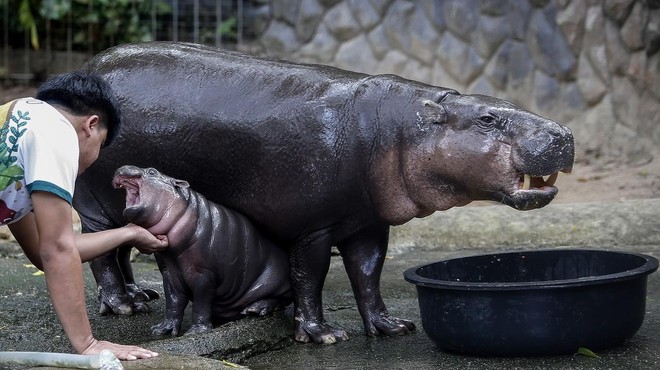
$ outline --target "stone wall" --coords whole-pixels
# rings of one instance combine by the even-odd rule
[[[277,0],[269,2],[270,16],[265,18],[260,37],[245,49],[251,52],[295,61],[328,64],[369,74],[390,73],[435,85],[454,88],[465,93],[481,93],[507,99],[549,118],[568,124],[576,135],[577,155],[579,161],[602,163],[613,162],[639,164],[651,160],[660,141],[660,0],[341,0]]]

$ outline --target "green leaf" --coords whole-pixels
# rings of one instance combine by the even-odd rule
[[[578,347],[577,354],[579,354],[584,355],[593,358],[599,358],[599,356],[592,351],[586,348],[582,347],[580,347],[579,349]]]
[[[24,174],[23,170],[17,165],[14,165],[9,167],[0,173],[0,190],[4,190],[14,182],[23,178]]]

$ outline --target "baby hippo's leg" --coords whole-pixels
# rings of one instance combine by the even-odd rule
[[[200,273],[194,281],[193,290],[193,301],[192,320],[193,324],[189,330],[185,333],[185,335],[202,333],[210,330],[213,328],[211,320],[213,303],[215,298],[214,294],[216,285],[212,273]]]
[[[151,327],[153,335],[161,335],[171,334],[174,336],[178,336],[183,318],[184,312],[189,300],[183,288],[177,286],[177,281],[180,286],[180,281],[174,280],[171,274],[161,261],[157,257],[157,261],[163,277],[163,285],[166,302],[165,317],[162,322]]]

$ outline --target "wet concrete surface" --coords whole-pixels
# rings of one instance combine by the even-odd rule
[[[90,319],[96,338],[124,343],[138,344],[162,353],[157,359],[123,362],[125,369],[207,369],[230,368],[235,364],[253,369],[287,368],[406,369],[494,369],[499,368],[546,369],[660,369],[660,273],[649,275],[645,322],[634,336],[614,348],[597,351],[598,358],[574,354],[540,357],[485,357],[458,355],[439,350],[425,334],[420,321],[415,286],[403,280],[403,273],[407,268],[437,260],[486,253],[525,249],[583,247],[644,253],[660,258],[660,198],[640,201],[551,205],[538,211],[518,212],[503,206],[469,207],[442,213],[395,228],[391,237],[391,246],[382,276],[383,295],[391,313],[415,321],[418,330],[409,336],[372,338],[366,337],[340,257],[334,255],[324,290],[325,315],[328,321],[347,330],[351,339],[332,345],[299,344],[292,341],[291,307],[266,318],[247,318],[220,326],[208,333],[191,336],[156,338],[150,334],[150,327],[162,319],[165,307],[162,298],[151,303],[152,313],[123,317],[98,315],[95,284],[89,269],[85,267],[86,295]],[[0,351],[44,351],[73,353],[51,307],[42,276],[33,275],[36,269],[25,266],[28,262],[14,243],[0,244]],[[149,257],[140,257],[134,264],[135,274],[140,284],[162,292],[161,278],[156,266]],[[1,369],[21,369],[21,366],[0,364]],[[186,312],[184,329],[190,326],[190,313]]]

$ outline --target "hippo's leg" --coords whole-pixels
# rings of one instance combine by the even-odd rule
[[[180,288],[176,284],[182,284],[174,279],[172,275],[160,258],[156,257],[156,260],[163,278],[163,285],[166,304],[164,320],[158,324],[151,326],[152,334],[160,336],[170,334],[174,336],[178,336],[181,326],[183,320],[184,312],[189,300],[185,293],[184,289]]]
[[[129,296],[126,291],[121,271],[117,262],[117,251],[111,251],[89,262],[91,270],[96,281],[98,289],[99,311],[100,315],[115,314],[128,315],[132,314],[132,307]]]
[[[403,335],[415,330],[415,325],[411,321],[394,317],[389,314],[382,299],[379,285],[381,273],[387,250],[389,231],[388,225],[377,225],[366,229],[342,242],[338,247],[341,253],[346,270],[350,280],[359,311],[362,317],[366,333],[370,336],[376,336],[380,334],[391,335]]]
[[[145,303],[151,300],[159,298],[159,294],[154,290],[141,287],[135,283],[133,272],[130,260],[131,246],[124,246],[117,249],[117,261],[123,277],[127,293],[131,300],[133,312],[150,312],[150,307]]]
[[[291,283],[294,293],[294,340],[306,343],[312,341],[319,343],[329,344],[348,339],[347,333],[343,330],[335,328],[325,322],[323,315],[322,300],[322,292],[323,284],[329,268],[331,250],[330,246],[307,244],[294,246],[290,252]]]
[[[257,316],[265,316],[270,314],[277,310],[285,305],[285,303],[283,300],[276,298],[267,298],[255,302],[249,305],[240,312],[244,315]]]
[[[132,269],[130,265],[130,247],[121,247],[116,250],[111,251],[90,261],[90,268],[96,281],[98,288],[99,312],[102,315],[113,314],[130,315],[136,312],[149,312],[150,308],[144,302],[158,297],[158,293],[152,290],[146,290],[141,288],[135,284]],[[83,218],[81,217],[82,232],[93,232],[97,230],[90,230],[86,225]]]
[[[195,278],[193,284],[193,291],[192,326],[185,334],[196,334],[205,332],[210,330],[213,328],[211,320],[212,316],[212,310],[216,283],[212,273],[207,272],[205,273],[199,273]]]

